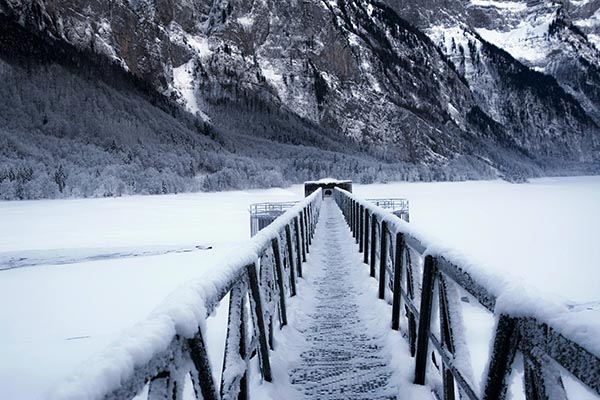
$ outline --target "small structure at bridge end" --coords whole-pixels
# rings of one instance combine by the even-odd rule
[[[337,187],[352,193],[352,180],[338,180],[330,178],[326,178],[318,181],[308,181],[304,183],[305,197],[307,197],[319,188],[322,188],[323,192],[323,197],[328,197],[333,196],[333,189]]]

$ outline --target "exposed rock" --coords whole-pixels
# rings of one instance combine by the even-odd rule
[[[106,1],[0,0],[0,12],[17,18],[21,24],[114,59],[164,93],[180,101],[207,120],[227,102],[265,104],[267,109],[284,109],[361,144],[366,152],[381,159],[442,166],[460,155],[468,154],[500,170],[511,167],[506,158],[497,154],[511,154],[519,160],[593,162],[599,159],[600,88],[600,56],[589,36],[597,34],[598,26],[593,23],[599,3],[595,0],[576,7],[575,3],[523,1],[472,2],[468,0],[389,0],[385,3],[372,0],[297,0],[286,2],[271,0],[118,0]],[[525,34],[523,39],[534,53],[510,54],[512,47],[521,45],[502,41],[503,36],[523,26],[527,22],[539,36]]]

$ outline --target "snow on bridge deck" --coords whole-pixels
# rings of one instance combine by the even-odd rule
[[[328,400],[335,399],[431,399],[431,388],[413,384],[414,374],[412,364],[405,362],[411,357],[408,345],[402,336],[391,330],[388,322],[391,308],[387,302],[377,299],[377,281],[369,277],[368,267],[364,264],[350,230],[340,210],[333,199],[324,199],[312,244],[303,269],[303,279],[298,281],[298,295],[289,299],[289,326],[275,333],[276,342],[273,362],[276,375],[273,383],[253,387],[253,398],[318,399]]]
[[[373,324],[369,324],[364,315],[368,313],[373,302],[377,301],[372,290],[366,296],[357,283],[365,278],[359,272],[365,267],[357,257],[356,246],[340,211],[332,200],[328,199],[322,205],[320,220],[316,228],[314,244],[311,250],[311,262],[312,274],[307,279],[307,284],[314,287],[316,305],[301,324],[300,329],[307,342],[305,351],[301,353],[299,365],[291,372],[291,381],[309,398],[332,399],[384,399],[395,398],[399,387],[391,381],[392,372],[387,363],[390,352]]]

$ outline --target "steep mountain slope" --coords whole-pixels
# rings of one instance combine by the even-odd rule
[[[471,25],[487,40],[499,46],[530,67],[555,77],[560,84],[579,101],[586,111],[598,122],[600,117],[599,111],[600,105],[600,53],[595,40],[600,14],[596,15],[600,7],[600,3],[568,1],[560,2],[523,1],[519,2],[490,2],[484,7],[485,2],[479,2],[468,7]],[[590,37],[580,27],[587,28]],[[596,12],[590,13],[595,6]]]
[[[141,80],[93,54],[80,52],[62,42],[37,36],[0,15],[0,199],[28,199],[73,196],[118,196],[126,194],[155,194],[188,191],[280,186],[318,176],[347,176],[362,182],[377,180],[401,180],[462,179],[489,176],[489,171],[464,157],[445,167],[427,169],[404,163],[387,163],[364,154],[350,141],[342,140],[317,125],[288,112],[272,109],[265,105],[253,108],[242,104],[226,106],[228,113],[213,113],[222,124],[204,123],[173,104]],[[243,133],[244,129],[259,130],[268,138],[260,139]],[[249,117],[243,120],[231,118],[232,113]]]
[[[443,2],[431,2],[425,5],[419,1],[398,2],[393,0],[387,0],[394,4],[401,15],[409,16],[436,41],[454,40],[463,44],[478,42],[480,38],[504,50],[526,66],[554,77],[565,91],[574,96],[587,113],[597,124],[600,120],[600,73],[600,53],[597,46],[600,23],[600,2],[588,0],[580,1],[500,0],[451,0]],[[441,48],[456,58],[455,47],[450,47],[443,43]]]
[[[432,36],[437,36],[441,47],[456,64],[469,82],[483,110],[504,126],[511,127],[515,141],[533,154],[550,159],[557,157],[585,160],[592,160],[598,155],[588,150],[597,147],[598,137],[596,125],[574,97],[564,91],[553,77],[533,71],[516,60],[509,54],[482,39],[478,34],[465,28],[456,27],[435,32]]]
[[[356,140],[386,150],[390,159],[430,163],[461,153],[462,142],[457,138],[458,124],[465,126],[465,114],[474,105],[469,90],[423,34],[398,19],[382,5],[374,6],[365,2],[341,2],[336,5],[306,2],[292,4],[273,2],[272,8],[265,10],[248,10],[234,4],[230,18],[215,29],[214,36],[223,40],[233,50],[214,56],[208,67],[208,75],[216,78],[216,86],[223,87],[222,82],[227,80],[219,67],[225,65],[225,76],[236,65],[233,80],[237,92],[252,90],[252,76],[256,73],[264,84],[264,91],[299,114]],[[240,20],[245,21],[247,34],[257,38],[261,37],[260,27],[268,26],[269,34],[262,39],[252,39],[253,48],[246,49],[244,35],[230,35]],[[456,121],[451,121],[450,108],[461,110],[455,114]],[[205,99],[212,94],[201,85]],[[249,68],[244,58],[251,59]],[[248,71],[245,76],[237,71]]]
[[[328,151],[346,153],[370,163],[396,164],[404,176],[439,179],[497,174],[518,179],[539,173],[596,172],[600,155],[596,74],[597,59],[593,51],[570,66],[564,61],[529,66],[551,73],[556,79],[534,71],[485,39],[487,30],[501,29],[490,22],[500,13],[508,30],[519,21],[522,2],[477,0],[411,1],[340,0],[336,1],[306,0],[299,2],[224,0],[131,0],[98,1],[0,0],[0,13],[25,28],[111,60],[190,111],[221,134],[219,142],[229,150],[250,157],[265,151],[249,145],[249,141],[271,147],[307,145]],[[578,31],[565,19],[554,19],[555,40],[563,42],[562,33]],[[416,27],[399,16],[406,16]]]

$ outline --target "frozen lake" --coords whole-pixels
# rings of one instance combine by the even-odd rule
[[[301,185],[286,189],[99,199],[12,202],[0,202],[0,330],[0,383],[3,398],[33,399],[41,397],[54,383],[78,368],[81,363],[116,339],[120,333],[145,317],[171,292],[188,280],[201,277],[209,269],[218,268],[219,260],[235,251],[235,244],[249,237],[249,204],[257,202],[298,200],[304,194]],[[591,309],[582,318],[599,317],[600,287],[600,177],[537,179],[528,184],[513,185],[501,181],[449,183],[400,183],[381,185],[355,185],[355,193],[363,197],[404,197],[410,200],[411,222],[429,235],[439,238],[440,244],[457,249],[485,269],[518,280],[526,286],[576,310]]]

